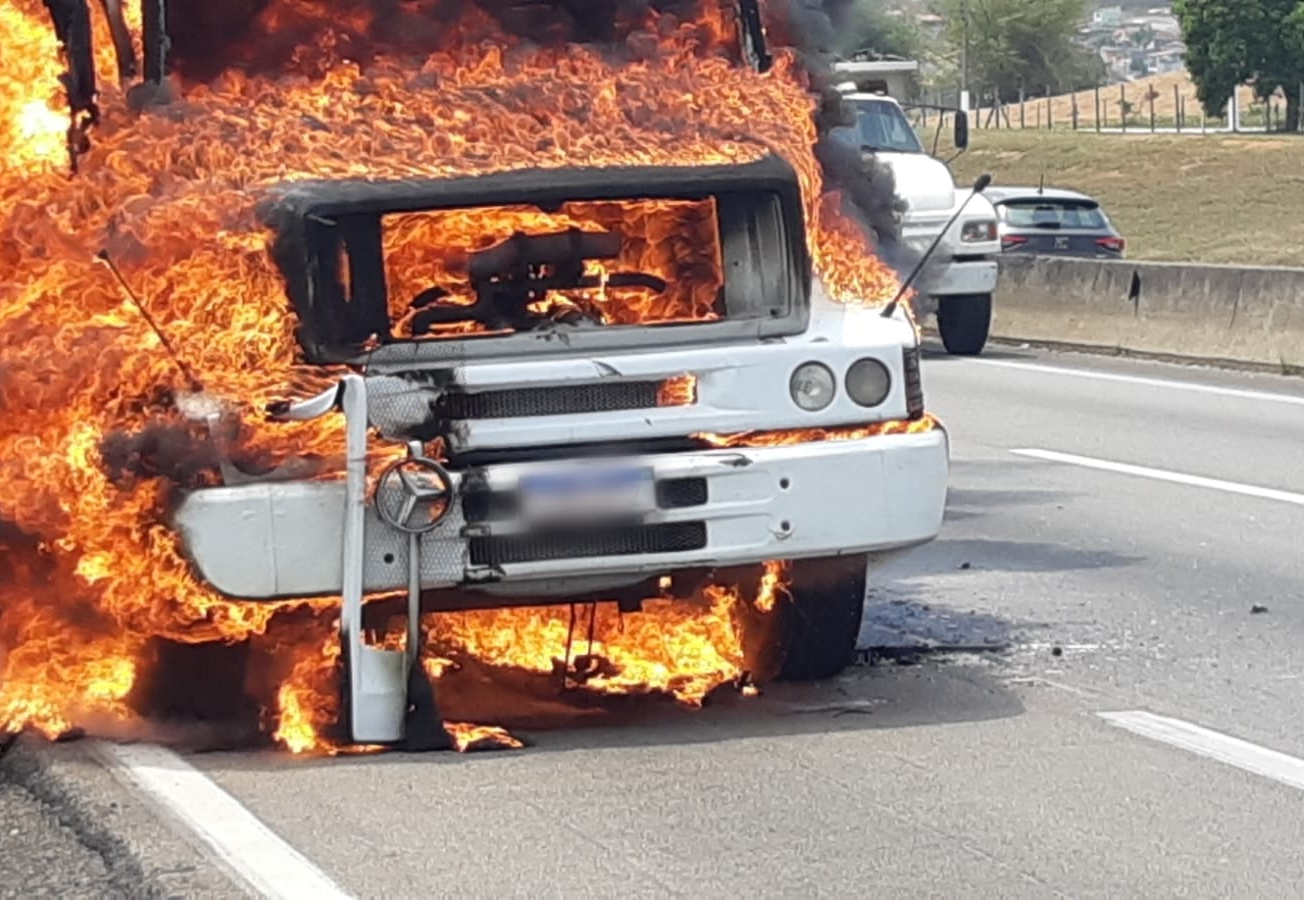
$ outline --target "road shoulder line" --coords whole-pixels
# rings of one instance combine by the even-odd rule
[[[0,757],[0,777],[25,791],[44,807],[52,819],[71,832],[78,842],[103,860],[111,878],[110,886],[126,895],[144,898],[188,896],[230,897],[237,891],[229,876],[166,825],[134,791],[119,783],[89,751],[89,742],[50,743],[30,735],[19,737]]]
[[[1304,760],[1180,720],[1158,715],[1142,710],[1099,712],[1098,716],[1110,724],[1138,735],[1272,780],[1304,792]]]
[[[315,865],[265,825],[231,795],[175,753],[153,744],[126,745],[98,743],[94,750],[111,770],[132,782],[199,837],[220,862],[263,897],[275,900],[282,898],[303,898],[307,900],[340,900],[351,897]]]

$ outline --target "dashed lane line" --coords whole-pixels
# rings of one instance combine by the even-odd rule
[[[1058,366],[989,359],[971,359],[966,362],[987,367],[1002,368],[1084,379],[1135,385],[1256,401],[1304,406],[1304,395],[1236,388],[1171,379],[1129,375]]]
[[[1138,735],[1272,780],[1304,792],[1304,760],[1215,731],[1177,719],[1162,716],[1142,710],[1112,712],[1101,712],[1096,714],[1110,724]]]
[[[1165,470],[1034,448],[1011,449],[1015,455],[1156,480],[1217,490],[1230,493],[1304,506],[1304,494]]]

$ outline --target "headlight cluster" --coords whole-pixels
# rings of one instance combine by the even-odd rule
[[[797,367],[790,379],[790,392],[793,402],[804,411],[815,412],[825,409],[832,403],[837,393],[838,381],[832,370],[822,363],[810,362]],[[854,403],[864,407],[876,407],[885,401],[891,389],[891,375],[886,366],[876,359],[864,358],[855,362],[847,369],[843,381],[848,395]]]

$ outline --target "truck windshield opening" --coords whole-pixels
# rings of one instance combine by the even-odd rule
[[[908,119],[897,104],[888,101],[864,99],[847,101],[855,112],[856,124],[835,130],[836,136],[865,150],[877,152],[923,153],[924,149]]]
[[[415,338],[450,337],[476,333],[529,330],[550,324],[631,325],[719,319],[723,279],[715,203],[707,200],[670,200],[573,202],[551,212],[528,206],[425,211],[387,216],[382,219],[384,258],[390,318],[394,333]]]
[[[720,166],[528,169],[456,178],[414,178],[379,181],[343,179],[288,183],[270,190],[258,212],[274,235],[271,250],[298,321],[295,334],[307,360],[321,363],[477,355],[512,352],[572,352],[575,341],[589,348],[708,339],[726,333],[739,337],[801,330],[808,315],[811,279],[798,178],[786,161],[769,156],[752,163]]]

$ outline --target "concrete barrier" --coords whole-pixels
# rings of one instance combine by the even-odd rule
[[[1011,255],[1003,257],[994,308],[993,336],[1008,340],[1071,344],[1150,354],[1228,361],[1292,369],[1304,367],[1304,269],[1075,259]]]

